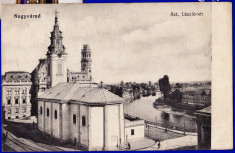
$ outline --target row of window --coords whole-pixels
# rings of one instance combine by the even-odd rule
[[[11,75],[10,78],[13,78],[15,76]],[[19,78],[23,77],[19,75],[18,78]],[[26,75],[25,78],[28,78],[28,75]]]
[[[91,57],[91,55],[89,54],[84,54],[83,52],[82,56],[85,57]]]
[[[210,98],[206,97],[184,97],[184,99],[198,100],[208,100]]]
[[[7,97],[6,100],[7,98],[7,105],[10,105],[12,100],[11,101],[11,97]],[[19,97],[15,97],[14,100],[15,104],[19,104]],[[22,97],[22,103],[25,104],[26,104],[26,97]]]
[[[7,89],[7,95],[11,95],[12,93],[12,89]],[[14,89],[14,94],[17,95],[19,95],[20,91],[21,90],[17,89],[15,91]],[[21,92],[22,90],[22,94],[26,94],[27,90],[28,89],[22,89]]]
[[[72,77],[72,79],[77,79],[75,78],[77,77]],[[80,77],[78,76],[77,76],[78,79]],[[84,74],[83,77],[84,78],[85,78]]]
[[[14,117],[17,119],[19,119],[19,116]],[[26,115],[23,115],[23,117],[26,117]],[[8,119],[11,119],[11,117],[8,117]]]
[[[23,113],[26,113],[26,107],[23,107],[22,110]],[[15,108],[15,113],[19,113],[19,108]],[[11,109],[9,108],[8,110],[8,114],[11,114]]]
[[[86,120],[85,116],[82,116],[82,126],[86,126]],[[76,116],[77,115],[73,114],[73,124],[76,124]],[[57,110],[55,110],[54,113],[54,118],[57,119]],[[48,107],[46,113],[47,111],[47,117],[49,117],[50,111]],[[40,113],[42,116],[42,107],[40,107]]]

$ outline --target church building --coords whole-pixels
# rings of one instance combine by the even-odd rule
[[[48,47],[47,58],[39,60],[39,63],[32,73],[32,97],[34,97],[33,109],[35,109],[35,114],[37,114],[37,125],[39,130],[44,132],[56,139],[63,142],[72,142],[78,145],[85,150],[93,151],[98,150],[121,150],[126,149],[126,145],[135,139],[144,139],[144,121],[132,121],[124,122],[124,99],[103,88],[101,83],[100,87],[95,83],[92,82],[92,71],[91,66],[92,62],[91,57],[91,51],[88,45],[84,45],[81,51],[81,72],[74,72],[67,69],[67,57],[68,55],[62,42],[62,33],[59,29],[57,17],[56,15],[54,28],[51,34],[51,45]]]
[[[37,98],[38,102],[38,118],[37,116],[38,129],[44,132],[61,141],[66,142],[77,142],[80,146],[86,150],[118,150],[123,149],[125,143],[124,122],[124,118],[123,105],[124,99],[116,95],[101,87],[85,87],[75,83],[60,83],[47,91]]]
[[[65,82],[85,84],[95,84],[93,83],[92,82],[92,76],[91,63],[92,65],[91,56],[91,51],[88,45],[86,43],[83,47],[81,51],[81,72],[76,72],[72,71],[67,68],[67,58],[68,54],[65,50],[65,46],[62,43],[62,33],[59,29],[57,14],[59,12],[55,12],[55,22],[53,30],[51,33],[50,42],[51,42],[46,55],[46,58],[40,59],[39,58],[39,63],[33,71],[32,70],[31,77],[32,84],[31,91],[32,89],[31,95],[32,111],[32,115],[37,115],[37,103],[36,98],[46,90],[53,87],[59,83],[61,82]]]

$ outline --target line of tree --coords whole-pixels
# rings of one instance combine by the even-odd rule
[[[129,94],[133,94],[135,100],[136,99],[140,99],[141,95],[142,92],[143,96],[143,97],[150,96],[156,96],[156,90],[157,92],[156,83],[153,85],[151,81],[148,82],[148,85],[147,83],[143,83],[129,82],[124,83],[124,81],[121,81],[120,84],[120,86],[111,85],[111,87],[110,91],[115,94],[121,96],[119,97],[123,97],[124,90],[125,92],[129,92]]]

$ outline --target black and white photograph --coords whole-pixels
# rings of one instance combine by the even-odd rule
[[[3,152],[86,151],[93,151],[176,150],[212,150],[212,111],[213,107],[212,80],[212,35],[212,3],[161,3],[140,3],[138,4],[76,4],[46,5],[3,5],[1,14],[2,24],[2,141]]]

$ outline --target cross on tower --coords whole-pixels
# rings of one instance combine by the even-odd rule
[[[55,12],[55,16],[57,19],[57,13],[60,13],[56,11],[58,10],[56,8],[55,10],[54,14]]]

